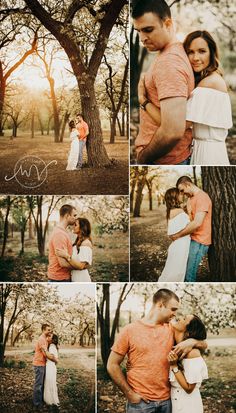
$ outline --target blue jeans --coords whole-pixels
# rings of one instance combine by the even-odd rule
[[[135,404],[133,403],[127,402],[126,409],[126,413],[171,413],[172,411],[171,399],[167,399],[169,400],[159,401],[149,401],[149,403],[143,401],[142,399],[140,403]]]
[[[84,140],[79,140],[79,153],[77,165],[77,166],[75,167],[80,168],[82,167],[83,159],[83,150],[86,144],[86,141]]]
[[[190,157],[188,157],[188,158],[181,162],[176,165],[190,165]]]
[[[33,392],[33,404],[38,407],[42,405],[43,404],[43,400],[44,382],[45,371],[46,367],[44,366],[34,366],[35,376],[35,380]]]
[[[193,240],[191,240],[188,259],[186,272],[185,277],[185,282],[196,282],[197,274],[198,267],[203,257],[207,254],[209,246],[204,245],[197,242]]]

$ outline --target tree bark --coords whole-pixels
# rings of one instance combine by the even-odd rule
[[[8,230],[9,224],[8,220],[11,206],[12,202],[10,196],[7,196],[6,216],[5,217],[4,223],[3,238],[3,242],[1,254],[1,257],[5,256],[4,255],[7,242],[8,234]]]
[[[236,171],[236,167],[202,167],[202,178],[203,190],[208,193],[212,201],[213,206],[212,223],[212,231],[213,243],[209,250],[208,258],[212,281],[229,282],[235,281],[236,277],[236,256],[235,252],[236,248],[236,198],[235,193]]]
[[[148,172],[148,167],[144,167],[146,166],[142,167],[141,168],[138,173],[137,186],[136,198],[135,203],[133,216],[136,217],[140,217],[141,205],[143,197],[142,192],[146,182],[146,176]]]
[[[70,115],[70,114],[67,110],[66,113],[64,115],[62,122],[60,134],[60,137],[59,141],[62,142],[63,142],[63,140],[65,132],[66,125],[69,119]]]

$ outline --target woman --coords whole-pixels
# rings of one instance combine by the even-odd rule
[[[182,282],[184,281],[188,257],[189,252],[190,240],[191,240],[189,234],[176,240],[171,243],[168,250],[168,254],[165,266],[160,277],[159,276],[158,282]],[[189,217],[180,206],[180,202],[179,198],[180,194],[178,188],[171,188],[166,191],[165,198],[166,205],[167,211],[168,235],[172,235],[176,233],[185,228],[190,221]]]
[[[89,221],[85,218],[78,218],[75,222],[73,231],[77,236],[73,248],[72,256],[69,255],[68,252],[60,249],[56,249],[56,254],[61,257],[66,259],[73,268],[74,268],[71,272],[71,282],[92,282],[87,267],[92,264],[92,250],[91,229],[91,225]]]
[[[70,151],[68,157],[68,161],[67,165],[66,170],[76,170],[77,162],[78,162],[79,150],[79,133],[77,129],[74,121],[73,120],[69,122],[70,133],[71,145]]]
[[[170,363],[170,373],[169,377],[171,384],[172,413],[203,413],[203,408],[201,396],[199,389],[203,380],[208,378],[208,373],[206,364],[199,350],[194,348],[188,354],[180,363],[177,356],[174,351],[171,351],[168,356],[168,360]],[[204,325],[197,315],[187,315],[187,316],[174,323],[175,337],[177,344],[182,341],[188,338],[193,338],[197,340],[206,340],[206,330]]]
[[[211,35],[206,31],[196,31],[189,34],[184,41],[184,47],[194,72],[195,80],[195,88],[187,103],[187,121],[193,122],[193,150],[190,163],[196,165],[229,165],[229,161],[225,141],[228,133],[228,129],[232,126],[232,117],[230,100],[226,84],[219,69],[218,54],[217,46]]]
[[[47,359],[46,364],[46,368],[44,384],[44,394],[43,398],[45,403],[48,405],[52,405],[59,406],[59,403],[57,385],[56,379],[57,373],[57,368],[55,362],[51,361],[52,360]],[[49,347],[48,349],[49,353],[53,355],[58,362],[58,336],[54,334],[50,334],[47,338]]]
[[[186,128],[193,127],[193,150],[190,163],[196,165],[229,165],[229,161],[225,142],[229,128],[232,127],[232,117],[230,99],[227,91],[227,87],[219,69],[218,54],[216,43],[210,34],[205,31],[196,31],[189,34],[184,41],[184,47],[194,72],[195,80],[195,88],[187,102],[186,121]],[[147,112],[159,127],[161,123],[161,114],[159,108],[150,102],[146,107]],[[138,92],[139,102],[143,102],[147,100],[145,84],[145,75],[142,75],[139,84]]]

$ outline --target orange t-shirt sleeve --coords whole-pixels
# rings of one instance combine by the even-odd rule
[[[195,213],[202,212],[209,212],[210,204],[210,200],[209,202],[208,196],[207,198],[204,194],[196,200],[195,209]]]
[[[111,349],[115,352],[119,354],[124,356],[128,353],[129,347],[129,339],[128,326],[124,327],[118,336],[116,340]]]
[[[170,55],[170,54],[158,64],[156,65],[156,69],[154,77],[154,82],[158,91],[158,96],[159,100],[174,97],[184,97],[187,99],[189,94],[188,87],[187,74],[185,70],[184,63],[181,58],[177,55]]]
[[[39,338],[38,344],[39,348],[44,350],[45,352],[47,350],[46,343],[45,345],[45,340],[43,338]]]
[[[52,243],[53,244],[53,248],[55,249],[57,248],[65,250],[67,250],[69,253],[68,248],[68,239],[65,235],[61,234],[59,234],[61,235],[57,237],[55,236]]]

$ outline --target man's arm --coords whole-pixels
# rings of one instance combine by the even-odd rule
[[[73,269],[73,268],[70,264],[65,258],[62,258],[58,256],[57,257],[59,265],[63,268]]]
[[[115,383],[121,390],[124,394],[130,403],[139,403],[142,399],[146,401],[148,401],[142,397],[138,394],[133,391],[129,385],[121,369],[120,365],[124,358],[124,356],[114,352],[115,351],[111,351],[108,361],[107,366],[107,370],[110,376]]]
[[[173,352],[179,356],[181,356],[180,359],[183,359],[187,354],[191,352],[193,348],[199,349],[200,351],[204,351],[208,348],[206,340],[202,341],[191,338],[189,338],[175,345],[172,351]]]
[[[167,154],[183,137],[185,131],[186,119],[186,103],[187,99],[184,97],[175,97],[171,98],[162,99],[160,103],[161,120],[161,124],[157,131],[154,135],[151,141],[139,154],[138,159],[138,163],[142,164],[153,163],[157,159]]]
[[[192,221],[182,230],[175,234],[170,236],[170,238],[174,241],[181,237],[188,235],[194,232],[195,230],[201,226],[206,216],[207,212],[197,212],[195,216],[193,221]]]
[[[49,352],[44,348],[41,348],[41,351],[44,353],[45,357],[54,362],[57,363],[57,358]]]

